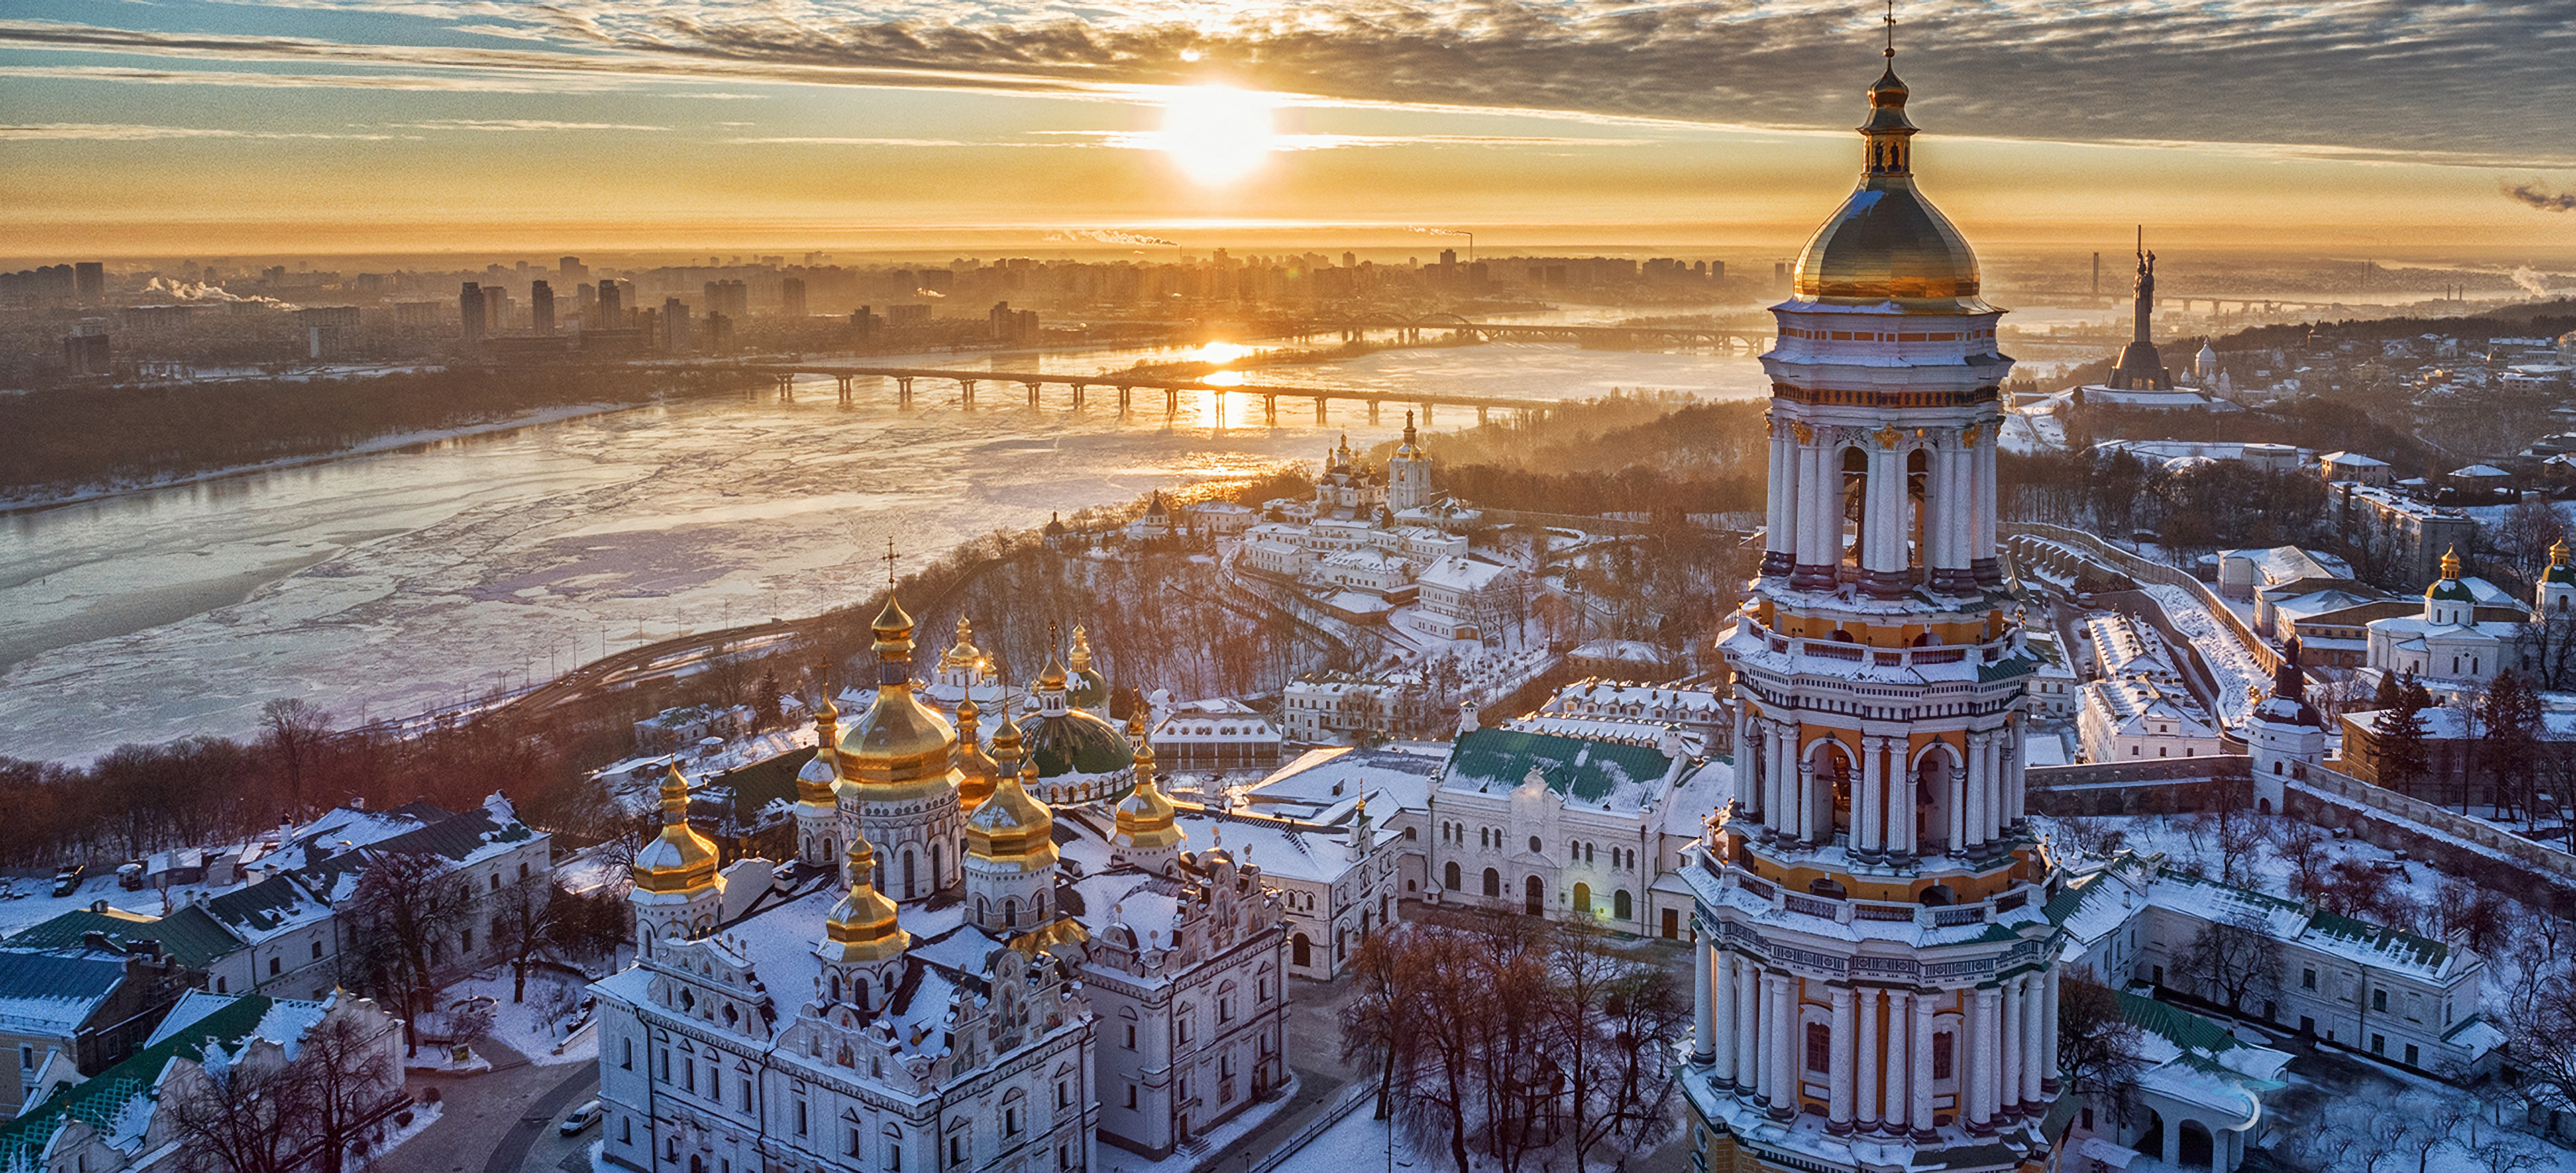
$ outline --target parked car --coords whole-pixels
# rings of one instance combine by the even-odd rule
[[[559,1125],[559,1133],[566,1136],[576,1135],[598,1124],[604,1115],[601,1102],[595,1099],[586,1102],[574,1109]]]
[[[85,869],[82,865],[74,865],[59,872],[54,879],[52,895],[56,897],[64,897],[72,895],[77,889]]]

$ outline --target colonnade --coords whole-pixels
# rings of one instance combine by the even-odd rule
[[[1858,427],[1816,426],[1793,420],[1774,422],[1769,467],[1764,575],[1790,573],[1800,589],[1827,589],[1836,584],[1846,551],[1843,543],[1845,452],[1863,452],[1865,485],[1858,545],[1860,579],[1866,589],[1885,598],[1904,594],[1922,569],[1935,589],[1962,592],[1994,576],[1996,535],[1995,424],[1985,422],[1921,436],[1885,425],[1874,431]],[[1925,454],[1919,551],[1911,500],[1912,456]]]
[[[1829,843],[1835,837],[1831,768],[1836,752],[1856,758],[1850,790],[1847,846],[1856,854],[1871,858],[1913,858],[1932,850],[1961,854],[1996,842],[2025,819],[2025,765],[2019,724],[1967,732],[1964,766],[1947,743],[1915,752],[1910,737],[1860,735],[1857,756],[1850,740],[1835,738],[1835,749],[1819,752],[1814,743],[1801,743],[1801,723],[1759,715],[1748,705],[1738,707],[1735,745],[1750,778],[1739,777],[1739,799],[1763,827],[1767,838],[1805,844]],[[1934,768],[1947,773],[1943,791],[1920,805],[1915,784]]]
[[[1833,1133],[1871,1132],[1929,1142],[1944,1121],[1979,1134],[2044,1111],[2058,1090],[2059,969],[2022,970],[1989,985],[1953,990],[1861,985],[1805,978],[1709,943],[1705,925],[1694,951],[1694,1064],[1707,1069],[1712,1083],[1780,1120],[1820,1107]],[[1821,1071],[1811,1065],[1811,1031],[1823,1028],[1829,1062]]]

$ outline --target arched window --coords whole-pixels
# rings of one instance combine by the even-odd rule
[[[1531,875],[1525,878],[1524,893],[1525,912],[1530,915],[1544,915],[1545,911],[1544,895],[1545,889],[1542,880],[1537,875]]]
[[[1826,1072],[1830,1070],[1833,1049],[1831,1027],[1825,1023],[1818,1022],[1807,1024],[1805,1030],[1804,1060],[1806,1069],[1810,1072]]]
[[[1018,923],[1018,903],[1015,897],[1005,897],[1002,902],[1002,914],[1003,922],[1006,927],[1016,927]]]
[[[916,856],[908,847],[901,856],[902,888],[907,898],[916,895],[917,869]]]
[[[1541,854],[1543,850],[1542,842],[1539,836],[1534,835],[1529,837],[1528,843],[1530,852],[1534,855]]]
[[[1628,920],[1633,918],[1632,899],[1628,890],[1623,888],[1615,891],[1613,899],[1613,916],[1620,920]]]
[[[1305,934],[1301,933],[1294,936],[1291,941],[1292,966],[1303,968],[1311,966],[1311,942]]]
[[[1502,893],[1501,879],[1497,870],[1492,868],[1486,868],[1483,874],[1483,887],[1485,896],[1491,898],[1499,898]]]
[[[1445,864],[1443,877],[1445,889],[1453,891],[1460,889],[1461,872],[1458,862],[1450,861]]]
[[[1590,888],[1587,883],[1577,882],[1572,889],[1572,907],[1580,915],[1589,916],[1593,911]]]

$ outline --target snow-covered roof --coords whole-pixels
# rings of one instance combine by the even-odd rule
[[[71,1037],[91,1018],[125,979],[126,965],[122,954],[0,951],[0,1031],[44,1037]]]
[[[1438,779],[1443,790],[1504,794],[1522,785],[1534,774],[1569,804],[1610,811],[1639,812],[1655,809],[1666,796],[1677,763],[1656,745],[1507,729],[1479,729],[1460,736]]]
[[[1246,798],[1256,806],[1297,806],[1304,817],[1315,818],[1362,795],[1383,796],[1387,805],[1372,810],[1380,819],[1400,809],[1426,809],[1432,778],[1443,764],[1441,759],[1384,749],[1319,748],[1305,753],[1247,789]]]
[[[2362,454],[2345,451],[2338,451],[2323,455],[2320,459],[2321,463],[2350,468],[2389,467],[2388,462]]]
[[[2116,735],[2209,738],[2217,736],[2216,726],[2193,698],[2178,689],[2170,691],[2160,682],[2137,677],[2095,681],[2085,687],[2086,705],[2104,714]]]
[[[2243,549],[2220,551],[2221,560],[2241,560],[2251,565],[2263,587],[2309,579],[2350,579],[2353,571],[2347,562],[2337,556],[2310,551],[2292,544],[2262,549]]]
[[[1464,592],[1483,589],[1511,572],[1508,567],[1459,556],[1448,556],[1440,559],[1423,570],[1416,580],[1420,585]]]

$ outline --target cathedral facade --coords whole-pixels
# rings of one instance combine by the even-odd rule
[[[1914,187],[1906,87],[1893,72],[1871,85],[1859,187],[1805,247],[1765,367],[1773,384],[1767,545],[1758,580],[1720,647],[1736,677],[1736,790],[1680,868],[1695,898],[1694,1039],[1685,1077],[1699,1170],[1853,1170],[1919,1167],[2020,1173],[2048,1168],[2073,1106],[2059,1100],[2055,1039],[2060,931],[2044,916],[2054,864],[2026,829],[2022,807],[2025,680],[2035,667],[1996,561],[1995,445],[2009,360],[1996,347],[1998,309],[1980,300],[1977,262],[1961,235]]]
[[[686,820],[691,783],[675,766],[662,786],[663,826],[634,857],[638,963],[597,983],[604,1160],[645,1173],[879,1173],[904,1170],[1068,1171],[1096,1168],[1096,1139],[1159,1157],[1256,1103],[1276,1099],[1288,1081],[1280,1026],[1286,1001],[1285,910],[1259,868],[1216,849],[1192,853],[1153,777],[1152,755],[1076,702],[1107,699],[1079,632],[1070,669],[1050,662],[1026,719],[1003,703],[986,753],[976,698],[991,676],[964,629],[938,670],[960,688],[954,725],[919,699],[928,686],[912,679],[913,621],[891,599],[874,622],[877,688],[865,711],[846,724],[830,702],[817,713],[818,752],[797,777],[797,860],[731,862]],[[1060,826],[1047,795],[1079,789],[1109,833]],[[1086,859],[1063,859],[1061,842],[1082,843]],[[1076,777],[1050,755],[1090,769]]]

